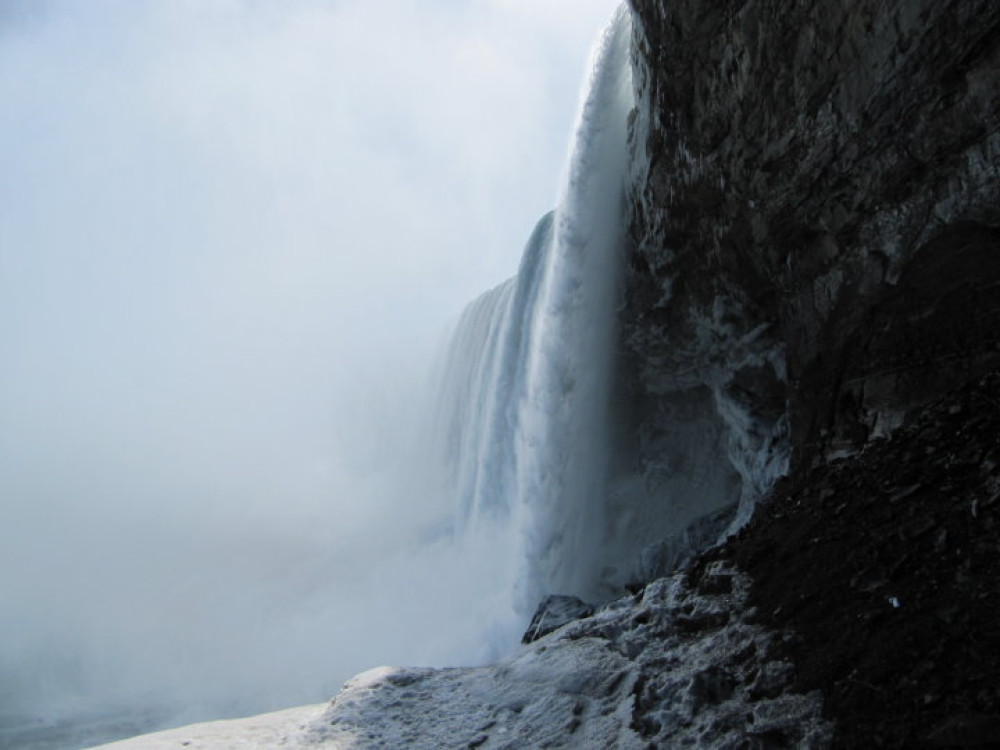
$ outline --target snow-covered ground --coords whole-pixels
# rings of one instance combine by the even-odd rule
[[[789,692],[794,665],[769,659],[770,645],[782,636],[747,621],[754,613],[746,608],[747,577],[716,563],[692,589],[683,573],[653,582],[640,594],[615,601],[590,617],[577,620],[526,646],[496,665],[475,668],[417,669],[377,668],[356,676],[329,704],[300,707],[246,719],[199,724],[101,746],[108,750],[213,750],[221,748],[346,748],[385,747],[467,748],[580,747],[646,748],[652,743],[668,746],[735,747],[748,739],[779,741],[791,746],[818,748],[829,746],[830,726],[821,719],[821,697]]]
[[[100,746],[104,748],[142,748],[148,750],[175,748],[261,748],[310,746],[305,742],[299,742],[297,734],[302,732],[314,721],[321,717],[326,709],[325,703],[293,708],[242,719],[207,722],[137,737]]]

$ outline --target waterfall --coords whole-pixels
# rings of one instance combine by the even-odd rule
[[[66,124],[31,140],[20,164],[33,187],[11,208],[10,278],[6,338],[15,366],[5,371],[0,489],[8,506],[0,592],[10,613],[0,624],[0,746],[77,742],[170,724],[270,710],[329,697],[348,676],[379,663],[446,666],[486,663],[515,648],[531,608],[550,590],[588,595],[604,563],[606,424],[620,266],[627,121],[632,107],[629,11],[619,8],[598,46],[555,211],[538,221],[515,277],[470,304],[438,364],[437,400],[425,398],[423,338],[451,303],[441,290],[455,280],[426,248],[453,225],[458,245],[468,226],[452,222],[479,202],[462,200],[435,216],[441,179],[422,181],[437,151],[407,128],[442,122],[463,133],[473,124],[437,107],[454,89],[441,85],[409,120],[406,77],[371,95],[379,75],[344,76],[340,64],[356,67],[351,40],[379,20],[351,2],[319,13],[227,5],[200,27],[201,11],[158,4],[122,16],[113,3],[81,16],[55,8],[9,56],[44,83],[76,89],[76,53],[92,54],[82,71],[99,70],[105,97],[40,97],[33,86],[16,86],[7,131],[31,134],[34,121]],[[415,51],[440,37],[413,36],[409,12],[384,14],[386,40],[403,25]],[[516,89],[538,59],[532,54],[498,75]],[[358,178],[388,189],[374,200],[354,187]],[[454,50],[480,54],[458,25]],[[415,68],[454,59],[448,50],[417,59]],[[152,39],[144,44],[105,48],[111,38]],[[472,69],[459,94],[486,86]],[[282,63],[299,42],[306,45],[292,67]],[[65,207],[65,223],[37,221]],[[413,139],[416,159],[396,160]],[[150,90],[139,102],[118,91]],[[73,272],[86,259],[85,284]]]
[[[517,275],[474,301],[464,313],[453,336],[441,378],[439,436],[445,455],[447,489],[455,497],[459,532],[487,528],[494,534],[510,536],[515,559],[510,560],[517,607],[522,611],[535,605],[540,595],[555,591],[588,596],[594,591],[600,569],[607,562],[601,558],[608,448],[606,438],[615,335],[615,309],[619,293],[623,232],[623,189],[627,158],[627,119],[633,105],[629,56],[631,29],[629,10],[619,7],[597,47],[569,156],[568,167],[555,211],[541,218],[528,242]]]

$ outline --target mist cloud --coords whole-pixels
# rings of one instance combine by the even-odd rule
[[[0,424],[0,676],[0,713],[95,711],[148,702],[169,703],[192,718],[322,699],[354,671],[388,661],[444,662],[491,656],[480,633],[502,605],[461,595],[471,586],[501,588],[485,561],[459,571],[444,562],[454,551],[445,539],[427,542],[448,511],[441,498],[419,496],[405,457],[415,415],[426,406],[423,382],[448,321],[474,296],[513,273],[530,227],[553,202],[589,45],[615,4],[607,0],[357,1],[148,0],[48,1],[0,5]],[[442,634],[442,618],[461,624]]]

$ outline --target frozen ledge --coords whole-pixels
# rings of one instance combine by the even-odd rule
[[[528,645],[504,661],[488,667],[440,669],[375,669],[353,678],[329,704],[303,707],[246,719],[195,725],[102,746],[109,749],[324,748],[412,747],[461,748],[582,747],[648,748],[651,743],[664,746],[731,747],[752,738],[805,748],[829,747],[831,728],[821,717],[820,695],[791,693],[795,665],[769,657],[782,636],[751,622],[754,613],[745,606],[749,578],[716,562],[692,589],[683,573],[655,581],[639,594],[621,599],[588,617],[581,618]]]

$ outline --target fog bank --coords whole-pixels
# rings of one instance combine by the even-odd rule
[[[472,612],[465,592],[503,586],[489,562],[492,539],[465,539],[480,553],[459,567],[447,530],[452,507],[422,491],[422,468],[412,453],[414,423],[426,406],[425,379],[446,327],[467,301],[513,272],[532,224],[553,202],[590,42],[614,3],[601,2],[300,2],[100,0],[84,4],[65,2],[4,3],[0,18],[0,301],[0,497],[5,519],[0,528],[0,717],[54,717],[152,705],[176,710],[184,721],[324,699],[352,673],[379,663],[454,663],[487,659],[520,625],[495,616],[505,606],[480,596]]]

